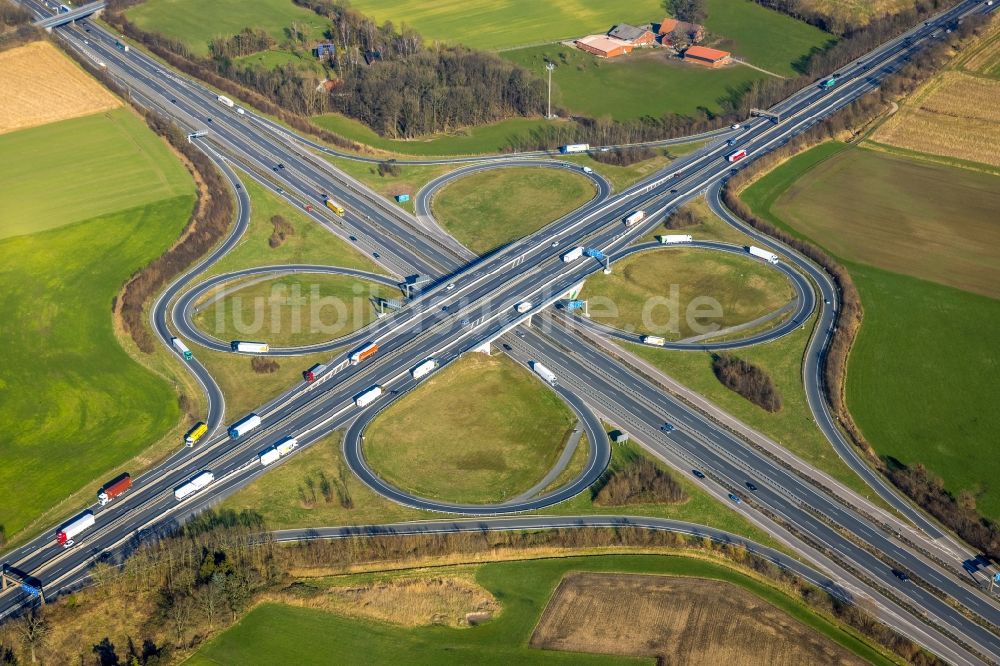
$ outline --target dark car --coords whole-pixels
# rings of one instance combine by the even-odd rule
[[[512,351],[512,347],[509,344],[503,343],[502,346],[505,351]]]
[[[692,474],[697,478],[701,479],[705,479],[706,477],[704,473],[697,469],[693,469]]]
[[[177,104],[177,100],[174,98],[175,99],[171,99],[171,103],[176,104]]]
[[[907,573],[901,570],[895,568],[891,570],[893,575],[902,582],[909,582],[910,578]]]
[[[377,252],[373,252],[373,257],[377,259],[380,258],[381,255]]]
[[[755,491],[754,492],[758,490],[758,488],[754,483],[750,481],[746,481],[745,484],[747,488],[751,491]]]
[[[666,432],[671,432],[675,429],[673,425],[669,422],[665,422],[660,428],[661,431]]]
[[[278,163],[277,167],[280,169],[284,169],[285,167],[283,163]]]
[[[355,242],[357,241],[357,237],[356,237],[352,235],[348,237],[350,241]]]
[[[729,493],[728,496],[730,500],[739,505],[742,501],[738,496],[733,493]]]
[[[207,122],[211,123],[213,118],[209,117],[207,118]]]

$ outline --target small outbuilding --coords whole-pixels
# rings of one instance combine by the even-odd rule
[[[705,30],[702,25],[688,22],[679,21],[673,18],[665,17],[657,27],[657,35],[662,44],[678,47],[688,44],[696,44],[702,41],[705,37]]]
[[[608,58],[616,57],[630,53],[634,47],[631,44],[602,35],[591,35],[579,39],[575,41],[575,45],[582,50],[599,57]]]
[[[634,47],[646,46],[655,43],[655,35],[648,29],[627,24],[621,24],[616,26],[608,33],[608,37],[626,42]]]
[[[684,51],[683,60],[714,68],[720,67],[732,63],[732,55],[728,52],[701,46],[691,46]]]

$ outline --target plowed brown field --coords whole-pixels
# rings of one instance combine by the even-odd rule
[[[0,52],[0,134],[108,110],[121,106],[121,102],[67,57],[47,42],[41,41]]]
[[[703,579],[648,575],[573,573],[563,579],[548,605],[531,639],[531,646],[548,649],[636,656],[655,656],[661,664],[703,664],[797,666],[803,664],[863,664],[848,651],[745,590],[724,582]]]

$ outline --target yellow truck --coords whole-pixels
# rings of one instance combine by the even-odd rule
[[[203,422],[198,422],[195,426],[191,428],[185,436],[185,440],[186,446],[191,447],[207,433],[208,429],[207,425]]]
[[[336,214],[340,216],[344,216],[345,212],[344,208],[332,199],[328,197],[325,201],[326,206],[332,210]]]

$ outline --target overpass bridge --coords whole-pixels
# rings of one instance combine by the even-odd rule
[[[67,11],[60,11],[53,15],[36,21],[34,25],[47,30],[61,26],[79,19],[87,17],[105,8],[107,3],[102,0],[98,0]]]

